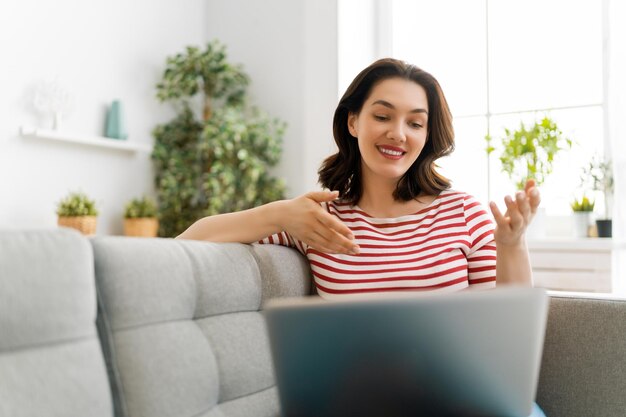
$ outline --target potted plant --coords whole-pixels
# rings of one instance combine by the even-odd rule
[[[124,221],[124,233],[126,236],[145,237],[157,237],[159,224],[157,216],[157,206],[153,199],[143,195],[143,197],[130,200],[125,206]]]
[[[534,179],[539,187],[553,170],[554,157],[561,151],[572,147],[572,141],[566,138],[553,120],[546,116],[540,121],[536,121],[528,127],[522,122],[517,130],[504,129],[505,134],[501,139],[501,151],[499,159],[504,173],[513,181],[518,189],[522,189],[528,179]],[[492,136],[486,135],[488,156],[497,149],[492,144]]]
[[[575,237],[588,237],[589,235],[590,216],[593,211],[595,206],[595,201],[590,200],[584,193],[580,199],[575,198],[570,204],[571,207],[574,213],[574,225],[573,229]]]
[[[614,180],[611,162],[595,154],[587,166],[583,168],[583,174],[581,181],[587,183],[590,188],[603,195],[604,210],[603,217],[596,219],[596,224],[598,237],[612,237],[612,227],[611,210],[614,187]]]
[[[90,199],[85,193],[79,192],[71,192],[58,203],[56,213],[58,216],[58,225],[64,227],[69,227],[78,230],[83,234],[87,236],[95,235],[96,231],[98,210],[97,209],[94,200]]]
[[[280,159],[282,138],[286,124],[248,105],[247,96],[248,77],[239,65],[231,64],[227,59],[225,47],[216,40],[207,44],[205,48],[189,47],[183,52],[167,58],[165,71],[157,85],[157,99],[174,104],[178,114],[172,121],[158,126],[154,130],[155,144],[152,156],[155,166],[155,178],[160,226],[159,236],[169,237],[178,235],[197,219],[204,216],[241,210],[283,198],[285,187],[283,181],[272,176],[270,170]]]
[[[551,118],[545,116],[540,120],[528,126],[521,122],[519,128],[512,130],[505,128],[504,135],[500,140],[500,145],[496,149],[490,135],[486,136],[488,155],[500,148],[500,154],[501,170],[513,181],[517,189],[523,189],[528,179],[534,179],[537,186],[542,185],[553,169],[553,163],[556,155],[562,151],[571,148],[573,142],[566,137]],[[540,207],[534,220],[529,227],[527,234],[530,237],[540,237],[545,236],[545,217],[544,210]]]

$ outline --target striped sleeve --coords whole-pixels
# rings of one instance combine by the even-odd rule
[[[279,233],[271,235],[265,238],[258,241],[258,243],[263,244],[276,244],[280,245],[294,248],[304,255],[306,255],[306,251],[308,247],[305,243],[299,240],[295,239],[287,232],[284,231]]]
[[[464,210],[465,218],[470,240],[470,247],[466,255],[468,264],[468,279],[470,289],[481,289],[494,288],[496,285],[496,247],[494,237],[494,223],[490,216],[481,204],[474,197],[467,195],[464,200]]]

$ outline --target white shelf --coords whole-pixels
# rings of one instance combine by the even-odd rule
[[[137,144],[122,140],[96,136],[89,136],[60,131],[40,129],[25,127],[20,127],[20,136],[27,138],[33,138],[73,143],[83,145],[100,147],[124,151],[133,153],[138,152],[144,152],[149,153],[152,151],[151,146],[143,144]]]

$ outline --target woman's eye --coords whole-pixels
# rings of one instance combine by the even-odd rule
[[[381,115],[374,115],[375,120],[381,121],[385,121],[388,120],[387,116]]]
[[[411,127],[418,129],[418,128],[422,128],[422,125],[419,123],[412,122],[414,123],[410,123]]]

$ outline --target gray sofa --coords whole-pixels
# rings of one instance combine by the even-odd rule
[[[296,250],[270,245],[219,244],[176,240],[109,237],[87,239],[73,231],[63,229],[47,231],[0,231],[0,417],[44,416],[215,417],[251,416],[258,417],[280,415],[261,307],[265,301],[273,297],[304,296],[312,292],[307,262]],[[626,300],[552,296],[537,401],[550,417],[626,417]]]

